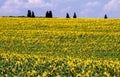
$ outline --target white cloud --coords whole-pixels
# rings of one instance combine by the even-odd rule
[[[101,5],[101,2],[97,1],[93,1],[95,2],[88,2],[82,6],[83,10],[81,10],[80,14],[85,17],[89,16],[89,15],[94,13]]]
[[[4,14],[2,15],[4,15],[12,13],[16,14],[20,12],[18,9],[20,7],[21,3],[21,1],[19,0],[7,0],[4,4],[4,5],[0,7],[0,12]],[[16,7],[16,5],[17,5],[17,6]]]
[[[44,15],[44,13],[48,10],[52,10],[54,14],[54,15],[59,16],[64,16],[68,11],[71,14],[73,14],[73,12],[77,12],[78,15],[82,17],[95,17],[99,15],[100,13],[101,15],[101,16],[105,13],[109,14],[110,16],[111,14],[111,17],[119,16],[120,10],[119,11],[120,5],[120,0],[108,0],[108,3],[105,4],[104,1],[100,0],[80,0],[82,1],[78,0],[4,0],[7,2],[2,3],[2,5],[0,7],[0,15],[24,15],[26,14],[28,9],[35,11],[35,14],[39,16],[40,15]]]
[[[79,0],[51,0],[51,2],[55,2],[59,3],[60,1],[60,3],[69,2],[74,2]]]
[[[91,11],[89,9],[85,9],[80,12],[82,14],[86,14]]]
[[[23,11],[30,9],[32,10],[36,10],[37,12],[38,8],[40,10],[46,11],[44,10],[50,10],[48,9],[57,11],[61,12],[62,15],[64,11],[65,14],[65,12],[69,12],[72,6],[70,6],[70,7],[65,4],[69,4],[69,2],[74,2],[79,0],[62,0],[64,1],[60,0],[6,0],[6,1],[0,8],[1,15],[20,15],[26,12]]]
[[[120,8],[120,0],[110,0],[106,5],[105,3],[104,9],[108,11],[118,11]]]
[[[28,0],[28,3],[26,3],[25,7],[29,8],[27,7],[38,8],[42,8],[45,7],[43,8],[48,7],[53,7],[53,4],[48,2],[46,2],[43,0]]]
[[[65,13],[69,12],[72,8],[73,7],[68,6],[68,7],[61,9],[61,13]]]
[[[89,2],[85,5],[88,7],[95,7],[100,5],[100,2],[96,1],[94,2]]]
[[[4,14],[14,14],[12,13],[16,14],[20,13],[20,9],[25,9],[38,8],[47,8],[45,7],[52,8],[53,6],[53,4],[51,3],[46,2],[43,0],[29,0],[25,2],[24,0],[7,0],[4,4],[4,5],[0,7],[0,12],[4,12]]]

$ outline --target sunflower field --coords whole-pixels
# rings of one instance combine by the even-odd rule
[[[26,18],[4,17],[0,17],[0,77],[120,77],[120,19],[107,19],[87,18],[68,19],[66,18]]]

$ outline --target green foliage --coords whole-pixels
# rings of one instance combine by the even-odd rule
[[[106,14],[105,13],[104,19],[107,19],[108,18]]]
[[[32,17],[31,10],[28,10],[27,17]]]
[[[70,18],[69,14],[67,12],[66,17],[66,18]]]
[[[52,18],[53,17],[52,12],[53,11],[47,11],[46,14],[46,16],[44,17],[48,18]]]
[[[35,15],[33,10],[32,13],[31,17],[33,17],[34,19]]]
[[[75,12],[74,13],[73,18],[77,18],[77,16]]]

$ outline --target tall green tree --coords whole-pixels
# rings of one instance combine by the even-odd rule
[[[52,11],[47,11],[46,14],[46,16],[44,17],[48,18],[52,18],[53,16]]]
[[[108,17],[106,13],[104,16],[104,19],[107,19]]]
[[[31,17],[35,17],[34,11],[32,11],[32,13]]]
[[[74,13],[73,18],[77,18],[77,16],[75,12]]]
[[[32,10],[28,10],[27,17],[31,17],[32,16],[31,11]]]
[[[46,13],[46,16],[44,17],[48,18],[49,16],[48,10]]]
[[[66,18],[70,18],[69,13],[66,13]]]
[[[53,16],[52,11],[49,11],[49,18],[52,18]]]

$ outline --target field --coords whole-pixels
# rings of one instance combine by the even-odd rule
[[[1,16],[0,21],[0,77],[120,77],[120,19],[102,19],[92,18],[93,19],[86,18],[74,19],[52,18],[53,19],[47,18],[2,18]]]

